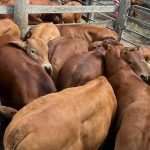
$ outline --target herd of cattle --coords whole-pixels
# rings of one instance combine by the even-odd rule
[[[81,22],[82,14],[80,13],[61,13],[51,14],[48,13],[44,14],[29,14],[29,24],[32,25],[36,25],[40,23],[47,22],[52,22],[56,24],[69,23],[77,23]],[[76,1],[67,1],[67,0],[63,2],[59,1],[41,0],[28,0],[28,3],[31,5],[40,5],[57,6],[65,5],[68,6],[81,6],[82,4]],[[147,0],[131,0],[131,5],[141,5],[146,3],[146,6],[149,5],[149,1],[148,3]],[[15,5],[15,0],[0,0],[0,5],[13,6]],[[13,20],[14,16],[11,14],[0,14],[0,19],[8,18]],[[115,11],[114,15],[116,18],[118,15],[119,0],[114,0],[114,4],[116,8],[116,13]],[[138,13],[134,11],[132,12],[131,10],[130,15],[134,17],[138,17]],[[80,0],[83,1],[87,1],[85,0]],[[147,2],[144,2],[145,1]]]
[[[46,13],[48,14],[29,14],[29,23],[30,25],[34,25],[45,22],[52,22],[56,24],[61,23],[79,23],[81,20],[81,13],[65,13],[59,14],[61,13],[51,14]],[[83,5],[78,2],[74,1],[69,1],[65,3],[59,2],[55,2],[48,0],[28,0],[29,4],[32,5],[41,5],[56,6],[54,5],[59,6],[63,5],[72,6],[80,6]],[[13,6],[15,5],[15,0],[0,0],[0,5]],[[0,14],[0,19],[3,19],[8,18],[13,20],[14,16],[11,14]]]
[[[113,31],[107,28],[88,25],[55,25],[52,23],[41,23],[35,27],[32,27],[27,33],[23,42],[20,38],[20,31],[16,24],[11,20],[7,19],[0,19],[0,95],[1,99],[0,112],[0,141],[5,150],[96,150],[100,149],[107,150],[149,150],[150,146],[149,142],[150,136],[150,81],[150,50],[142,47],[126,47],[119,42],[117,34]]]

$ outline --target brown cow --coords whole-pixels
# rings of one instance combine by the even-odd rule
[[[29,56],[39,64],[46,70],[51,70],[52,72],[52,67],[50,63],[49,64],[48,55],[48,45],[47,45],[50,40],[60,37],[60,33],[56,26],[52,23],[42,23],[38,25],[32,30],[32,34],[31,36],[28,40],[24,42],[23,42],[14,41],[10,42],[18,46],[24,50]]]
[[[150,75],[150,70],[145,63],[142,63],[146,61],[145,60],[142,54],[141,55],[142,51],[141,47],[136,47],[134,48],[125,48],[129,51],[126,51],[125,56],[124,54],[123,58],[130,66],[135,73],[143,79],[141,80],[147,81]]]
[[[17,110],[11,107],[8,107],[0,105],[0,116],[4,116],[6,118],[11,118],[16,114]],[[1,125],[0,124],[0,126],[1,126]]]
[[[3,106],[0,104],[0,146],[2,144],[1,141],[2,143],[1,139],[3,139],[3,137],[5,129],[3,128],[6,128],[8,124],[6,126],[5,122],[9,120],[9,123],[13,117],[17,112],[17,110],[11,107]]]
[[[141,5],[141,0],[131,0],[131,5]],[[135,11],[130,10],[132,11],[130,11],[131,16],[136,17],[134,18],[138,17],[139,13]]]
[[[53,71],[52,76],[55,83],[56,84],[59,73],[65,62],[66,62],[73,56],[77,54],[82,54],[80,53],[87,52],[88,50],[88,43],[85,41],[81,39],[71,38],[65,37],[61,37],[56,39],[55,39],[49,42],[48,47],[49,45],[49,60],[52,65]]]
[[[30,25],[34,25],[45,22],[61,23],[62,23],[62,14],[29,14],[29,23]],[[52,6],[57,5],[62,5],[58,2],[54,2],[47,0],[29,0],[29,4],[34,5],[48,5]],[[14,0],[2,0],[0,3],[0,5],[4,5],[11,6],[15,4]],[[9,14],[0,14],[0,19],[3,19],[8,18],[13,20],[14,19],[13,15]]]
[[[106,54],[106,50],[104,44],[103,46],[104,41],[105,41],[109,40],[109,39],[105,39],[107,40],[100,41],[96,41],[89,44],[88,51],[93,51],[100,50],[102,55],[104,56]],[[112,40],[111,38],[110,41],[111,40]],[[116,40],[116,42],[117,42],[117,41]]]
[[[62,21],[65,23],[80,23],[81,21],[81,13],[63,13],[62,16]],[[82,6],[81,3],[74,1],[70,1],[64,4],[66,5],[63,6]]]
[[[141,4],[141,0],[131,0],[131,4],[134,5],[140,5]]]
[[[75,38],[79,38],[87,41],[88,42],[100,41],[105,39],[108,38],[112,38],[116,40],[118,39],[117,33],[107,28],[94,26],[95,25],[60,25],[62,26],[58,25],[57,26],[58,30],[59,29],[61,36],[65,36]]]
[[[14,38],[8,35],[7,35],[0,38],[0,96],[4,97],[8,101],[2,101],[2,105],[10,106],[14,108],[19,109],[30,102],[36,98],[52,92],[55,92],[56,90],[53,82],[46,72],[36,63],[22,51],[22,50],[11,45],[11,41],[15,39]]]
[[[89,47],[89,51],[96,50],[100,48],[101,48],[103,54],[104,55],[105,55],[107,50],[107,46],[105,45],[110,44],[114,46],[120,45],[120,47],[125,48],[124,51],[126,55],[123,55],[122,58],[129,64],[133,71],[135,71],[135,73],[141,77],[146,83],[148,79],[149,80],[150,71],[150,67],[149,63],[145,62],[145,60],[146,58],[147,62],[150,57],[149,49],[138,46],[136,47],[125,47],[119,42],[115,40],[111,39],[106,39],[102,41],[97,41],[90,44]],[[102,49],[103,46],[104,49]],[[143,72],[142,74],[140,73]],[[105,44],[106,43],[108,44]]]
[[[0,149],[3,150],[4,149],[3,146],[3,142],[2,144],[4,133],[6,128],[10,122],[13,116],[14,116],[17,111],[17,110],[13,108],[0,105]]]
[[[48,5],[57,4],[55,2],[48,0],[29,0],[29,4],[34,5]]]
[[[63,88],[73,87],[85,84],[87,82],[100,76],[104,74],[103,57],[103,50],[99,50],[101,49],[97,50],[81,54],[76,55],[71,58],[66,62],[61,70],[58,78],[57,87],[60,90],[65,89]]]
[[[15,115],[12,121],[6,130],[4,138],[4,142],[5,150],[55,150],[72,150],[70,149],[79,150],[97,150],[101,145],[106,137],[111,123],[111,121],[114,116],[116,108],[116,100],[112,88],[108,82],[105,77],[101,77],[89,82],[83,86],[71,88],[66,89],[58,93],[52,94],[42,97],[27,105]]]
[[[6,35],[0,38],[0,96],[3,96],[2,104],[8,106],[18,109],[22,108],[25,105],[32,101],[36,98],[52,92],[55,92],[56,90],[53,82],[46,72],[37,64],[22,51],[22,50],[11,45],[11,41],[17,40],[19,40],[9,35]],[[3,112],[2,123],[2,124],[0,128],[0,139],[1,139],[5,130],[5,129],[10,121],[9,114],[11,118],[11,115],[16,112],[12,110],[6,109],[3,106],[3,111],[1,108],[1,115]]]
[[[96,41],[89,44],[89,51],[92,51],[96,49],[96,50],[100,48],[98,47],[102,47],[103,45],[103,41]],[[104,50],[104,54],[105,52],[107,50]]]
[[[12,20],[8,19],[0,19],[0,37],[4,35],[8,35],[8,34],[13,36],[17,38],[20,38],[20,29],[19,28]]]
[[[117,131],[118,131],[116,140],[115,145],[115,150],[146,150],[150,149],[149,143],[149,139],[150,123],[149,124],[150,116],[150,87],[143,82],[132,70],[128,64],[122,59],[122,57],[126,57],[126,61],[127,59],[128,53],[130,53],[134,51],[137,51],[139,56],[141,54],[140,53],[138,49],[134,49],[130,51],[127,52],[126,48],[121,47],[123,46],[118,45],[114,46],[113,44],[109,44],[108,47],[108,51],[105,56],[105,63],[106,71],[108,79],[112,86],[114,90],[117,100],[118,106],[116,120],[117,120],[116,127]],[[132,61],[132,66],[136,72],[136,68],[137,68],[135,64],[137,60],[138,60],[138,64],[143,62],[139,59],[136,59],[133,57]],[[143,72],[140,73],[143,74]]]
[[[81,14],[79,13],[67,13],[59,14],[61,13],[55,14],[51,14],[45,13],[47,14],[37,14],[39,15],[35,14],[29,15],[29,20],[31,20],[33,25],[34,24],[41,23],[41,21],[48,22],[52,22],[56,24],[61,23],[72,23],[74,22],[79,23],[81,20]],[[38,0],[31,0],[28,2],[32,5],[43,5],[56,6],[54,5],[59,6],[63,5],[59,2],[54,2],[47,0],[42,1],[40,0],[36,1]],[[79,2],[73,1],[72,2],[68,2],[64,5],[71,6],[80,6],[81,4]]]
[[[57,23],[62,23],[62,14],[58,13],[59,14],[52,14],[47,13],[43,14],[30,14],[29,17],[29,22],[30,20],[29,24],[38,24],[44,22],[52,22],[56,24],[56,23],[59,24]],[[57,6],[62,4],[59,2],[53,2],[49,0],[29,0],[29,4],[34,5],[45,5],[54,6],[56,5]]]

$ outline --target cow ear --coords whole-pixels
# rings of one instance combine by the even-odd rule
[[[125,48],[121,49],[121,55],[123,58],[127,57],[128,53],[128,48],[124,47]]]
[[[108,44],[104,43],[103,46],[106,51],[107,52],[108,52],[113,49],[113,46],[110,44]]]
[[[9,43],[22,49],[25,51],[27,51],[27,47],[28,48],[27,42],[25,42],[17,40],[18,41],[10,41]]]
[[[140,46],[137,46],[137,50],[142,54],[144,53],[143,50],[144,49]]]

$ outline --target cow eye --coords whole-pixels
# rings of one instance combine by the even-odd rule
[[[31,51],[32,54],[35,54],[36,52],[33,48]]]
[[[134,63],[132,61],[128,61],[128,63],[133,69],[134,67]]]
[[[128,60],[128,64],[131,65],[132,63],[132,61]]]
[[[129,53],[126,51],[125,50],[124,55],[127,55]]]

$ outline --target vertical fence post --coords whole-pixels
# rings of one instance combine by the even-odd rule
[[[115,23],[114,28],[117,33],[119,37],[120,40],[121,38],[121,36],[123,31],[125,27],[125,23],[127,18],[128,12],[131,5],[131,0],[122,0],[120,1],[119,10],[119,15]]]
[[[94,20],[94,13],[95,15],[94,11],[92,14],[91,12],[91,19]],[[96,4],[96,1],[92,1],[92,5],[95,6],[96,6],[97,2]]]
[[[87,22],[90,22],[90,19],[91,13],[87,13]],[[88,5],[92,5],[92,0],[88,0]]]
[[[29,9],[28,0],[17,0],[15,1],[14,12],[14,18],[15,22],[19,27],[21,31],[21,38],[23,38],[27,30],[28,22],[28,15]]]

